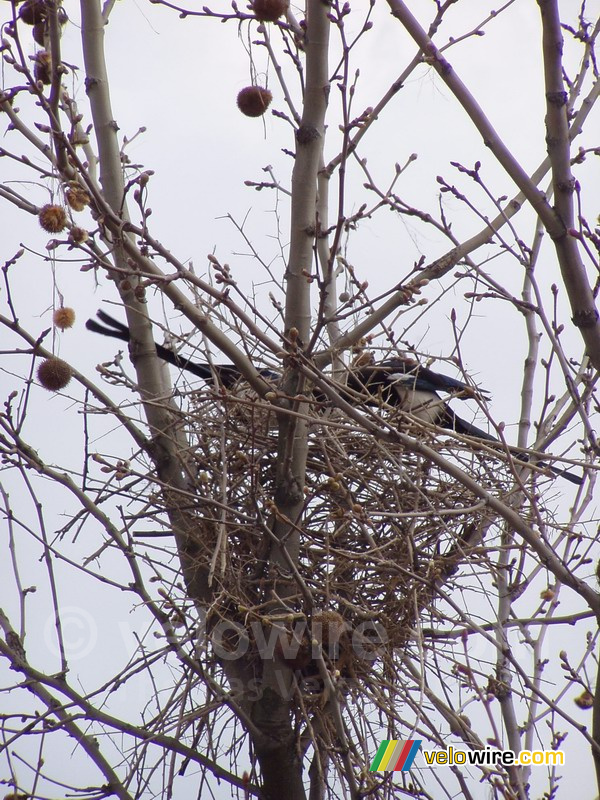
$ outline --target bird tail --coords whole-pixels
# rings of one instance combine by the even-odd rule
[[[97,310],[97,316],[105,325],[100,325],[95,319],[88,319],[86,323],[86,328],[91,331],[97,333],[124,341],[129,343],[130,337],[130,332],[128,327],[110,316],[101,310]]]
[[[495,437],[473,425],[460,417],[447,405],[445,406],[443,419],[439,422],[442,426],[462,435],[470,436],[488,441],[499,443],[499,440]]]
[[[206,381],[212,380],[213,374],[210,366],[191,361],[168,348],[155,342],[156,351],[159,358]],[[86,328],[90,331],[126,342],[130,342],[131,336],[129,328],[103,311],[98,309],[97,315],[103,325],[93,319],[87,319]],[[215,369],[223,383],[228,388],[235,383],[240,375],[234,367],[218,366]]]
[[[500,440],[459,417],[449,406],[446,406],[443,424],[446,428],[453,430],[457,433],[473,437],[500,444]],[[583,484],[583,477],[576,474],[568,470],[563,469],[544,463],[543,459],[540,459],[540,465],[552,472],[555,476],[564,478],[575,485],[579,486]],[[510,453],[519,461],[523,463],[527,463],[531,461],[530,454],[519,452],[509,448]]]

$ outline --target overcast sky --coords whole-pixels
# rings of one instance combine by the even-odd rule
[[[127,149],[131,161],[155,172],[149,185],[152,233],[183,261],[192,261],[198,274],[206,272],[208,252],[229,263],[245,294],[255,293],[259,307],[270,311],[267,277],[228,215],[241,225],[264,261],[281,277],[289,224],[287,197],[267,190],[257,192],[243,182],[265,180],[267,164],[285,189],[290,185],[291,160],[282,148],[294,149],[291,126],[267,113],[263,119],[245,119],[236,108],[236,93],[251,82],[247,52],[249,29],[213,20],[179,19],[175,13],[149,3],[126,0],[116,4],[105,35],[114,114],[122,135],[131,139],[142,125],[146,129]],[[432,69],[423,65],[415,71],[372,128],[362,150],[374,179],[383,187],[391,181],[395,162],[404,165],[413,153],[418,156],[396,185],[396,192],[409,203],[437,215],[440,201],[437,174],[472,189],[449,164],[482,162],[482,174],[496,197],[517,191]],[[533,171],[545,156],[544,105],[537,4],[519,0],[484,35],[452,47],[446,54],[525,169]],[[36,334],[50,325],[55,285],[78,314],[78,328],[57,341],[55,350],[93,380],[97,362],[109,360],[119,346],[85,331],[83,324],[104,301],[117,301],[116,289],[101,275],[82,271],[62,251],[54,263],[44,257],[48,236],[38,229],[37,221],[3,203],[0,212],[2,263],[25,244],[32,249],[11,274],[13,298],[24,325]],[[507,440],[515,438],[525,340],[514,310],[497,301],[469,306],[462,295],[472,287],[464,281],[438,302],[437,310],[421,318],[417,308],[408,312],[397,325],[411,324],[409,340],[432,355],[450,355],[453,340],[450,310],[456,307],[459,327],[474,315],[462,346],[465,363],[477,382],[491,392],[494,418],[508,423]],[[70,633],[75,662],[90,683],[107,677],[133,648],[136,614],[130,615],[128,600],[83,577],[73,582],[71,568],[58,566],[63,605],[72,611]],[[350,237],[345,255],[374,297],[405,276],[422,255],[428,264],[449,249],[448,242],[428,228],[383,210]],[[377,5],[374,28],[360,43],[354,116],[374,105],[417,51],[381,2]],[[27,434],[48,460],[64,461],[75,470],[81,467],[81,419],[70,412],[70,400],[35,389]],[[53,637],[48,633],[45,569],[20,554],[25,584],[40,583],[38,599],[31,602],[32,623],[40,634],[30,645],[41,660]],[[495,5],[481,0],[459,2],[439,34],[438,44],[476,26]],[[49,202],[48,183],[39,182],[3,157],[0,172],[3,181],[19,181],[17,189],[37,205]],[[577,781],[583,796],[591,798],[594,784],[589,754],[572,752],[565,776]],[[446,195],[444,202],[459,240],[479,231],[482,222]],[[347,213],[375,200],[363,189],[364,173],[351,161],[348,172]],[[281,90],[263,49],[252,47],[257,70],[273,92],[273,109],[286,110]],[[64,4],[73,21],[65,30],[63,50],[66,63],[80,63],[76,4],[68,2]],[[488,269],[519,294],[523,275],[513,259],[500,256]],[[17,614],[17,596],[1,589],[12,576],[7,560],[0,562],[0,605]],[[544,252],[544,292],[560,275],[550,246]],[[336,155],[340,142],[335,111],[331,119],[325,161]],[[57,528],[64,523],[62,507],[52,508],[53,490],[48,486],[40,490]],[[107,420],[94,447],[115,450],[113,425]],[[519,234],[528,242],[534,230],[534,216],[526,210],[518,217]],[[577,331],[568,327],[563,336],[575,358],[584,352]],[[65,81],[85,109],[85,91],[77,71]],[[11,365],[0,374],[2,399],[15,386]],[[580,143],[585,146],[597,145],[598,113]],[[599,167],[587,162],[588,186],[600,186]],[[422,2],[414,9],[423,23],[429,20],[433,3]],[[73,543],[74,561],[90,554],[87,542]],[[118,701],[143,703],[150,688],[139,682],[139,696]],[[561,289],[558,300],[562,321],[568,322],[568,305]],[[176,331],[189,329],[170,308],[166,309]],[[0,147],[13,146],[17,133],[3,134]],[[599,1],[587,4],[588,18],[595,18],[600,10]],[[589,725],[589,714],[571,707],[573,717]],[[0,23],[8,19],[8,2],[0,5]],[[299,95],[292,71],[285,67],[296,99]],[[547,646],[554,652],[558,645],[550,631]],[[151,308],[158,317],[161,302],[152,299]],[[332,87],[331,106],[337,105],[337,89]],[[30,505],[23,516],[33,520],[34,510]],[[23,491],[8,481],[9,492]],[[30,152],[22,142],[16,152]]]

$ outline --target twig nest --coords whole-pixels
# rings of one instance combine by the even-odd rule
[[[46,204],[39,212],[38,218],[40,226],[46,231],[50,233],[57,233],[63,230],[67,224],[67,215],[65,209],[61,206],[53,204]]]
[[[51,357],[42,361],[37,371],[37,377],[41,385],[49,391],[57,391],[66,387],[72,378],[72,371],[70,366],[64,361],[56,357]]]
[[[251,117],[258,117],[263,115],[266,111],[272,100],[272,94],[268,89],[253,85],[246,87],[240,91],[237,97],[237,105],[240,111],[245,115]]]
[[[252,5],[252,10],[257,20],[264,22],[274,22],[286,13],[288,5],[287,0],[253,0]]]

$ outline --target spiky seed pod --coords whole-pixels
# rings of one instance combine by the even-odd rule
[[[66,189],[65,196],[70,207],[75,211],[81,211],[90,204],[90,196],[86,190],[77,183],[74,182],[69,184],[68,188]]]
[[[586,690],[584,690],[583,693],[574,700],[575,704],[580,708],[585,709],[589,709],[593,707],[595,698],[593,694]]]
[[[63,331],[73,326],[75,319],[75,311],[69,307],[60,307],[53,312],[53,322],[56,327]]]
[[[46,204],[40,211],[38,217],[40,226],[46,231],[50,233],[57,233],[63,230],[67,224],[67,215],[65,209],[61,206],[53,204]]]
[[[19,17],[23,23],[34,26],[33,25],[46,19],[48,15],[48,11],[45,0],[27,0],[19,10]]]
[[[35,80],[44,84],[44,85],[48,85],[51,83],[52,63],[51,55],[48,51],[42,50],[35,55],[34,72]]]
[[[273,22],[280,18],[286,12],[288,5],[287,0],[253,0],[252,5],[252,10],[257,20],[264,22]]]
[[[58,391],[66,387],[70,381],[72,376],[71,367],[64,361],[56,357],[51,357],[42,361],[37,371],[37,377],[41,385],[49,391]]]
[[[251,117],[258,117],[264,114],[272,100],[272,93],[267,89],[257,86],[248,86],[241,90],[237,97],[237,105],[240,111],[245,115]]]
[[[69,237],[69,241],[73,244],[81,244],[88,240],[89,236],[87,231],[79,227],[74,227],[70,230]]]

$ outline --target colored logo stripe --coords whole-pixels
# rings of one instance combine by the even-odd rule
[[[376,755],[370,767],[370,771],[375,772],[379,771],[382,759],[387,749],[389,742],[388,740],[383,740],[379,747]]]
[[[391,771],[401,755],[404,743],[404,742],[396,740],[390,740],[384,757],[379,768],[379,771]]]
[[[399,759],[394,770],[409,771],[412,765],[415,757],[419,751],[422,740],[409,740],[405,749],[406,750],[405,756],[401,763]]]
[[[392,771],[405,771],[409,770],[420,748],[422,740],[384,740],[380,745],[370,768],[371,772]]]

